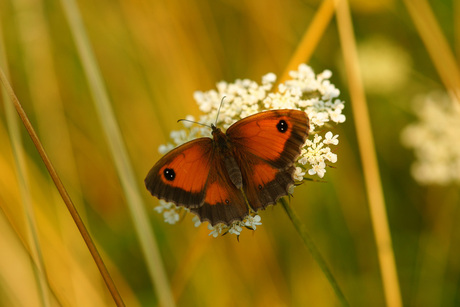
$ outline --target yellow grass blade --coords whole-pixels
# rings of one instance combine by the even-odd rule
[[[353,112],[358,143],[361,156],[373,229],[378,251],[378,256],[386,300],[388,306],[400,307],[402,303],[396,265],[395,261],[382,186],[370,121],[363,85],[359,71],[358,56],[351,17],[347,0],[341,0],[337,7],[337,17],[339,33],[348,81],[351,98],[351,104]]]
[[[427,1],[425,0],[403,0],[423,42],[432,60],[445,87],[452,96],[453,100],[460,103],[460,69],[457,61],[445,37],[442,32],[440,27]],[[454,19],[458,20],[458,16]]]
[[[297,69],[299,64],[308,62],[311,56],[315,50],[320,40],[331,21],[335,10],[335,0],[324,0],[320,8],[319,8],[310,25],[306,30],[294,54],[291,58],[282,76],[278,81],[278,83],[284,83],[289,77],[289,72]]]

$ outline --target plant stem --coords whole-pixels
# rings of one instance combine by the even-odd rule
[[[325,275],[333,289],[339,301],[341,302],[343,306],[349,306],[348,302],[345,297],[327,264],[320,252],[309,235],[305,226],[300,220],[298,216],[292,209],[290,205],[284,197],[280,201],[288,216],[310,252],[313,257]]]

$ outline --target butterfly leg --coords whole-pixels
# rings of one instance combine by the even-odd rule
[[[239,189],[243,195],[246,204],[249,212],[248,211],[248,215],[251,215],[252,213],[256,213],[256,212],[252,207],[249,202],[247,197],[242,187]]]

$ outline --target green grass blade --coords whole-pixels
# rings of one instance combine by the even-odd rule
[[[62,4],[64,8],[70,27],[75,42],[85,71],[100,121],[112,154],[119,177],[141,245],[149,273],[160,301],[163,306],[173,306],[174,302],[165,271],[162,262],[155,238],[153,234],[153,230],[147,218],[148,214],[145,211],[140,193],[139,188],[136,184],[139,180],[135,176],[118,126],[96,61],[83,25],[79,11],[75,1],[71,0],[61,0]]]

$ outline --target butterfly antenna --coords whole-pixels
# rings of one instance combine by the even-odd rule
[[[221,108],[224,100],[226,97],[227,96],[223,96],[218,110],[214,126],[218,125],[217,124],[218,117],[220,113]]]
[[[177,121],[178,123],[183,121],[193,123],[198,125],[205,126],[211,128],[211,126],[209,125],[194,121],[186,119],[180,119]]]

